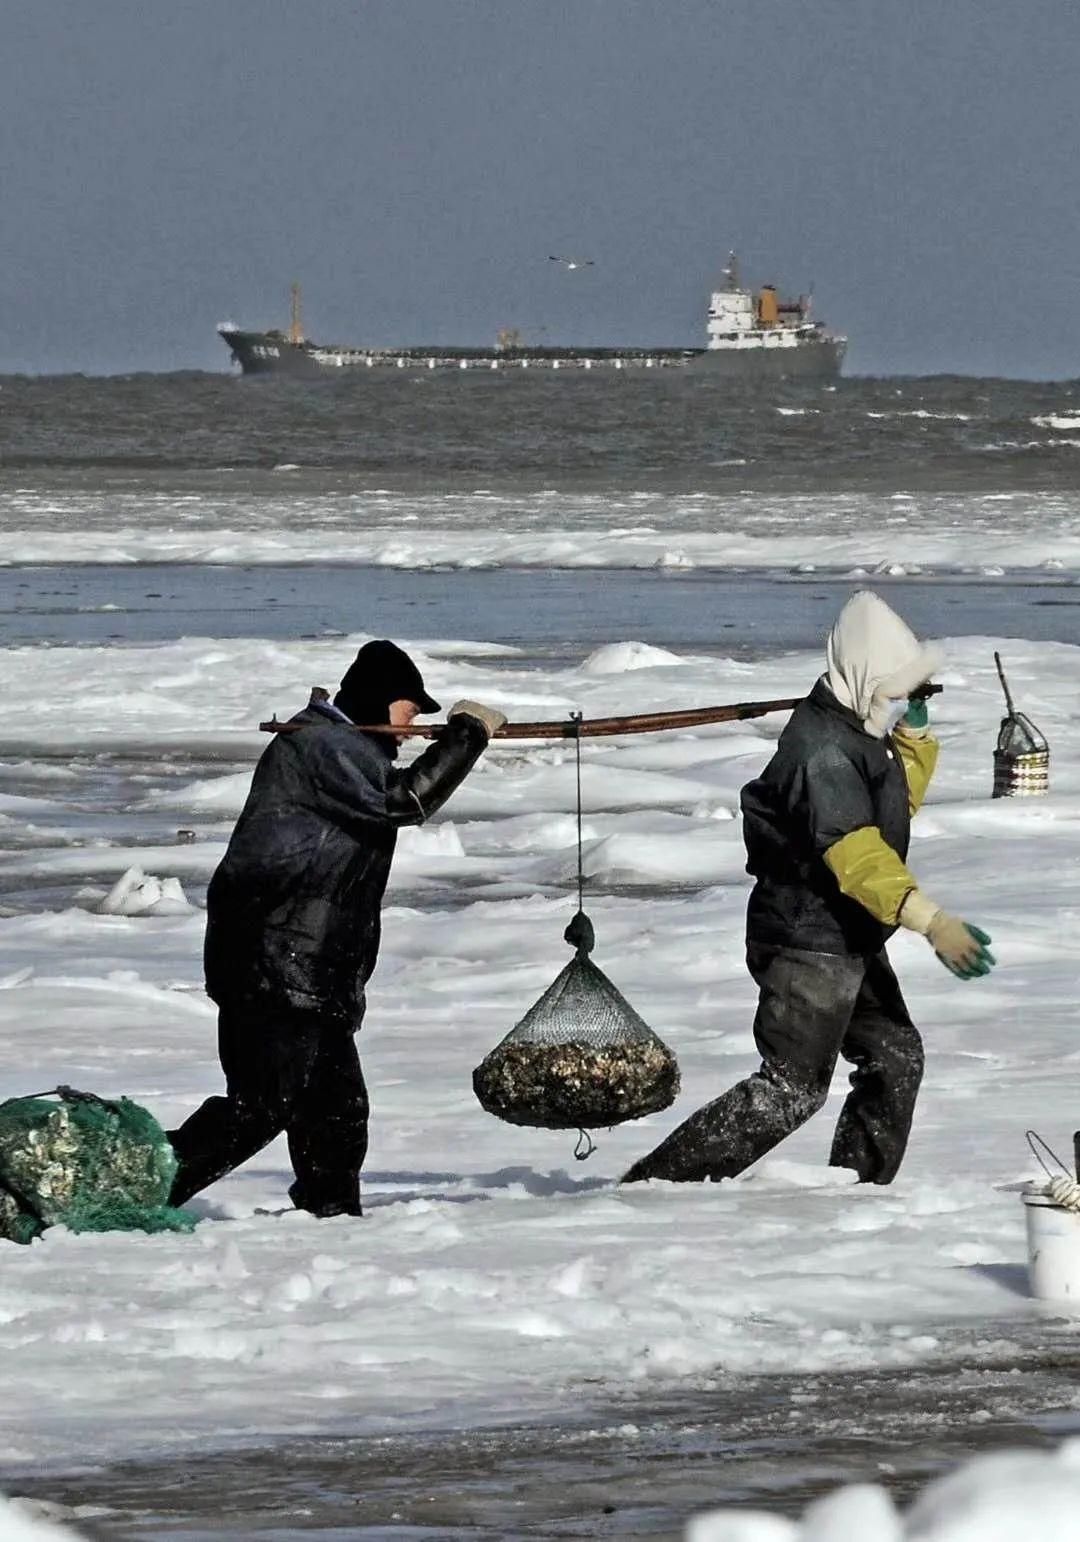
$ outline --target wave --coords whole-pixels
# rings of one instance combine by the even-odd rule
[[[914,409],[883,411],[866,411],[865,417],[876,420],[901,419],[917,419],[962,422],[969,422],[979,415],[959,412],[936,412],[921,408]]]
[[[1080,429],[1080,416],[1071,416],[1052,414],[1032,417],[1030,420],[1033,426],[1063,431]]]

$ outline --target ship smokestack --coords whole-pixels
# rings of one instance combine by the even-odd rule
[[[291,285],[290,291],[291,301],[291,318],[289,334],[289,341],[294,345],[301,345],[304,341],[301,314],[301,287],[299,283],[294,281]]]

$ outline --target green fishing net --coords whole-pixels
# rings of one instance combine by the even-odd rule
[[[27,1243],[49,1225],[63,1225],[74,1231],[140,1230],[147,1232],[192,1230],[197,1217],[167,1204],[176,1169],[176,1158],[164,1130],[146,1109],[126,1098],[107,1100],[63,1086],[53,1094],[11,1099],[0,1104],[0,1237]]]

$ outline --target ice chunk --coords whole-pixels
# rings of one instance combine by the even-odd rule
[[[445,822],[426,826],[407,826],[400,831],[398,838],[398,850],[399,854],[450,857],[462,857],[466,854],[457,828],[453,823]]]
[[[83,1533],[74,1531],[66,1526],[62,1527],[54,1523],[49,1513],[63,1508],[30,1500],[14,1499],[9,1500],[0,1497],[0,1534],[6,1542],[75,1542]]]
[[[604,675],[622,673],[640,669],[680,665],[685,662],[681,657],[666,650],[636,641],[607,644],[594,652],[585,660],[581,667],[583,673],[589,675]]]
[[[131,866],[122,875],[95,908],[98,914],[132,916],[144,914],[164,915],[187,914],[194,908],[187,899],[179,880],[174,877],[161,879],[144,873],[139,866]]]
[[[784,1518],[760,1512],[740,1510],[704,1514],[691,1520],[685,1529],[685,1542],[796,1542],[801,1533],[794,1523]]]

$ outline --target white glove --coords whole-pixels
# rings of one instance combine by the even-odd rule
[[[490,739],[507,721],[506,715],[494,708],[486,706],[472,700],[464,699],[454,704],[447,714],[448,720],[457,715],[466,715],[481,723]]]

